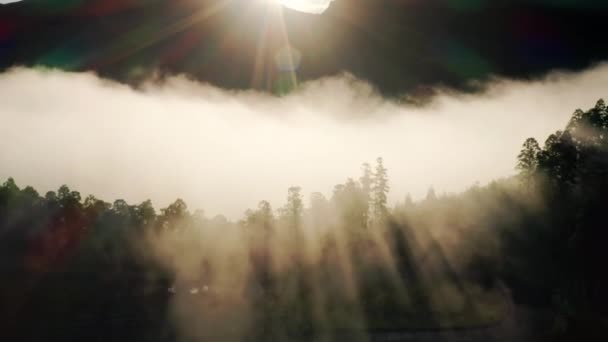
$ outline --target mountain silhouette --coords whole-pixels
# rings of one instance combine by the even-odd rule
[[[423,95],[436,86],[445,86],[467,91],[475,91],[483,81],[495,76],[522,78],[537,77],[553,69],[579,70],[608,57],[608,45],[603,43],[602,36],[608,6],[598,1],[560,1],[558,5],[548,1],[462,1],[336,0],[323,15],[308,14],[283,8],[281,12],[263,0],[66,0],[60,1],[25,0],[20,2],[0,6],[0,67],[43,65],[73,71],[93,71],[104,77],[135,85],[154,74],[158,77],[180,74],[227,89],[260,89],[276,92],[285,78],[299,82],[347,72],[369,82],[387,95],[413,94]],[[287,70],[279,63],[288,41],[297,63]]]

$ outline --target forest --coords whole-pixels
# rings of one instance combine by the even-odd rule
[[[608,259],[606,214],[608,207],[608,108],[601,99],[591,109],[575,111],[563,129],[548,136],[542,145],[534,138],[526,139],[518,156],[490,156],[486,158],[512,158],[518,174],[483,185],[476,184],[459,194],[438,194],[431,188],[423,200],[414,201],[408,196],[390,207],[387,198],[390,190],[389,172],[380,157],[373,164],[363,163],[360,175],[335,186],[332,194],[313,193],[307,197],[299,186],[287,188],[286,202],[277,208],[263,200],[236,222],[221,216],[207,217],[202,210],[191,211],[181,198],[157,211],[150,200],[134,205],[119,199],[110,203],[91,195],[85,197],[66,185],[42,195],[30,186],[21,187],[10,177],[0,187],[0,321],[4,323],[0,337],[34,340],[82,341],[231,340],[331,340],[336,339],[367,340],[370,332],[409,330],[462,329],[491,326],[511,315],[514,306],[542,310],[538,340],[575,340],[583,334],[592,334],[602,317],[608,316],[608,275],[603,264]]]

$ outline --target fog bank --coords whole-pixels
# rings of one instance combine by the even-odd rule
[[[13,176],[20,185],[31,185],[41,191],[55,189],[64,183],[86,195],[91,193],[108,201],[119,198],[136,203],[150,198],[158,209],[178,197],[185,199],[191,209],[202,208],[210,216],[220,213],[235,219],[263,198],[278,208],[285,200],[287,187],[301,185],[304,195],[316,191],[330,194],[333,186],[349,177],[358,177],[360,164],[382,156],[389,171],[392,201],[400,200],[409,192],[416,198],[422,197],[431,184],[438,193],[460,191],[477,181],[482,183],[514,173],[515,158],[525,137],[535,137],[542,141],[550,133],[562,127],[577,107],[585,107],[604,95],[608,85],[608,65],[601,65],[577,74],[554,73],[541,80],[531,81],[495,80],[483,94],[471,95],[443,93],[424,107],[407,106],[381,97],[367,84],[347,76],[322,79],[304,84],[289,96],[279,98],[257,92],[232,92],[176,77],[160,85],[151,82],[138,91],[88,74],[18,68],[0,75],[0,133],[0,180]]]

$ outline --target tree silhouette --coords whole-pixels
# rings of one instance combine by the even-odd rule
[[[301,194],[301,187],[293,186],[288,189],[287,203],[286,204],[282,211],[282,215],[289,221],[291,226],[294,231],[297,231],[300,227],[303,210],[303,202]]]
[[[371,209],[372,199],[372,194],[371,194],[373,183],[374,182],[372,169],[369,163],[363,163],[361,167],[362,174],[359,180],[360,186],[361,184],[361,189],[366,200],[367,206],[365,210],[365,216],[366,224],[369,224],[370,219],[373,214],[370,209]]]
[[[528,190],[532,191],[531,187],[532,181],[538,166],[538,157],[541,150],[537,141],[533,138],[528,138],[523,144],[520,152],[517,158],[517,163],[516,168],[520,171],[519,175],[522,181],[528,189]]]
[[[185,202],[181,199],[177,199],[176,201],[170,204],[167,208],[161,209],[161,214],[158,220],[158,224],[160,228],[167,229],[178,229],[179,227],[183,227],[183,224],[186,218],[187,219],[189,215],[187,206]]]
[[[536,170],[538,163],[538,153],[540,152],[540,148],[536,139],[532,138],[527,138],[522,147],[520,153],[517,158],[518,160],[516,168],[521,171],[519,172],[523,177],[528,178],[532,176]]]
[[[376,161],[375,171],[373,175],[373,183],[372,187],[373,197],[373,207],[374,219],[378,221],[383,219],[387,212],[387,195],[390,189],[388,183],[387,169],[383,166],[383,160],[380,156]]]

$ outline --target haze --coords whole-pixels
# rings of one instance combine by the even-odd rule
[[[534,82],[497,80],[481,95],[442,94],[425,107],[413,107],[382,98],[367,84],[347,75],[307,83],[290,95],[282,98],[254,92],[231,92],[176,77],[159,86],[150,81],[141,91],[100,79],[91,74],[74,74],[50,70],[15,69],[0,76],[2,138],[0,142],[0,180],[13,175],[19,185],[32,185],[41,192],[57,188],[64,183],[86,195],[91,193],[109,202],[120,197],[132,203],[150,198],[158,209],[181,196],[192,209],[203,208],[208,215],[223,214],[231,218],[240,218],[245,209],[256,206],[259,200],[268,200],[276,207],[285,202],[287,188],[292,185],[302,186],[304,195],[317,191],[330,194],[333,186],[349,177],[358,177],[361,164],[382,156],[389,171],[392,203],[411,193],[415,199],[423,196],[432,184],[438,193],[460,191],[478,181],[482,184],[514,173],[513,164],[522,142],[529,136],[541,139],[563,126],[576,107],[584,107],[601,97],[608,81],[608,65],[602,65],[577,74],[555,73]]]

